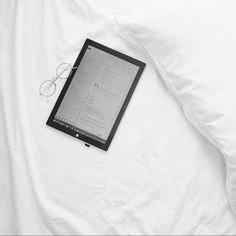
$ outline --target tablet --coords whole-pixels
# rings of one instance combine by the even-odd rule
[[[52,111],[46,123],[48,125],[54,128],[70,135],[80,140],[84,141],[87,146],[90,144],[106,151],[109,147],[133,93],[143,71],[145,67],[145,63],[124,54],[94,41],[87,39],[84,44],[73,67],[74,68],[69,75]]]

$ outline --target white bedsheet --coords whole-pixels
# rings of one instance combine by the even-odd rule
[[[110,23],[102,23],[96,28],[96,24],[104,19],[98,14],[87,24],[79,18],[80,9],[85,5],[84,1],[53,0],[17,1],[1,0],[0,5],[0,176],[0,234],[123,234],[236,234],[236,223],[228,202],[225,187],[225,168],[223,159],[220,153],[188,124],[178,104],[169,93],[147,59],[140,54],[137,45],[128,45],[116,36]],[[83,143],[46,126],[45,123],[63,85],[64,81],[59,81],[56,93],[51,99],[40,98],[38,90],[40,83],[54,76],[56,66],[64,61],[73,63],[86,36],[145,61],[147,65],[108,152],[105,152],[94,147],[86,148]],[[100,6],[107,7],[106,12],[115,12],[123,9],[128,11],[128,6],[132,5],[132,1],[127,1],[123,7],[120,0],[110,4],[105,0],[98,2]],[[88,33],[88,26],[95,29]]]

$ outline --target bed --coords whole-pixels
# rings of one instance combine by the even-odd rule
[[[37,235],[167,235],[175,234],[186,235],[236,235],[236,218],[226,185],[227,170],[222,151],[217,145],[195,126],[181,103],[163,78],[162,73],[142,46],[137,39],[130,37],[124,28],[135,29],[130,22],[125,27],[125,16],[136,3],[136,0],[122,1],[53,0],[49,1],[43,0],[1,0],[0,5],[0,129],[0,234]],[[39,95],[39,86],[46,79],[50,79],[54,76],[56,67],[63,62],[68,62],[73,64],[86,38],[90,38],[146,62],[147,66],[140,80],[108,152],[92,147],[87,147],[81,142],[46,126],[46,121],[65,82],[59,81],[55,95],[47,99]],[[131,32],[138,37],[138,32]]]

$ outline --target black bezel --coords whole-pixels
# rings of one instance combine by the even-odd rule
[[[72,130],[55,122],[54,121],[55,116],[62,101],[68,89],[76,71],[76,69],[72,71],[71,75],[67,79],[63,88],[58,98],[48,119],[46,123],[47,125],[70,135],[87,143],[97,147],[103,150],[107,151],[109,147],[117,129],[124,113],[131,98],[137,84],[146,65],[145,63],[124,54],[115,50],[105,46],[90,39],[86,39],[86,40],[73,66],[74,67],[78,67],[89,45],[97,48],[122,59],[131,63],[139,67],[139,69],[135,77],[127,95],[122,106],[113,126],[107,140],[105,144],[102,143],[84,135],[78,132],[79,131]]]

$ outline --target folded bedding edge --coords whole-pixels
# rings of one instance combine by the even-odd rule
[[[218,143],[205,128],[201,128],[201,126],[199,122],[195,119],[193,112],[190,107],[184,100],[171,81],[168,76],[168,74],[156,58],[154,58],[152,54],[148,48],[143,44],[136,39],[135,35],[128,31],[125,27],[118,23],[118,22],[115,17],[114,20],[117,25],[119,29],[119,37],[123,39],[124,40],[128,39],[129,41],[133,41],[142,48],[142,49],[144,53],[150,60],[153,64],[156,70],[156,71],[168,89],[171,93],[177,100],[181,106],[182,110],[183,110],[184,114],[191,125],[204,137],[221,152],[224,158],[226,165],[227,172],[226,181],[226,189],[228,197],[229,203],[234,214],[236,217],[236,206],[234,206],[230,195],[230,178],[228,173],[230,172],[229,169],[229,157],[224,153],[222,151],[219,144]]]

